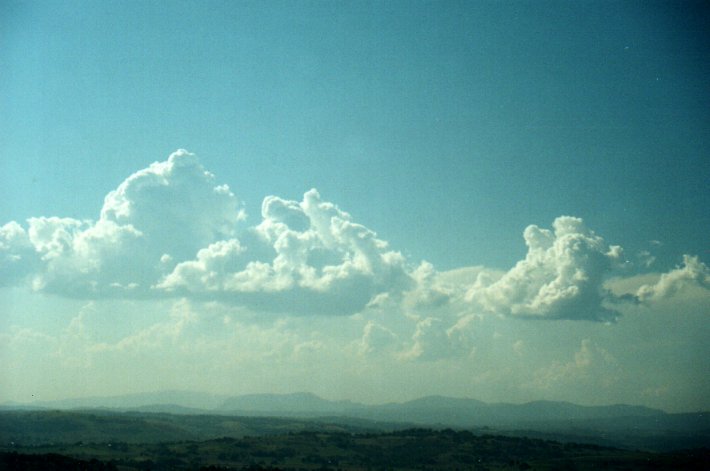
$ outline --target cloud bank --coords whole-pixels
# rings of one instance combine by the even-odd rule
[[[522,234],[528,249],[526,257],[505,273],[483,267],[468,267],[440,273],[428,262],[413,263],[334,204],[324,200],[315,188],[306,192],[300,202],[268,195],[263,201],[259,223],[249,226],[240,202],[229,187],[204,168],[195,155],[181,149],[163,160],[135,173],[107,195],[97,221],[54,217],[28,218],[25,225],[12,221],[0,227],[0,286],[29,285],[32,289],[77,298],[119,297],[124,298],[183,297],[288,314],[354,314],[369,309],[387,310],[411,319],[412,349],[406,354],[412,358],[439,358],[472,351],[468,335],[475,329],[477,315],[492,315],[531,319],[559,319],[613,322],[620,314],[616,306],[622,299],[607,289],[604,282],[622,259],[622,250],[588,229],[580,218],[565,216],[555,219],[550,230],[531,224]],[[641,287],[633,296],[644,304],[669,296],[688,284],[710,290],[709,269],[695,257],[685,257],[684,266],[661,276],[656,284]],[[366,328],[362,342],[363,352],[381,350],[401,335],[376,322]]]
[[[214,176],[205,170],[193,154],[180,149],[163,162],[158,162],[132,175],[107,195],[98,221],[51,217],[29,218],[26,229],[14,221],[0,228],[0,272],[2,285],[12,285],[26,279],[34,289],[74,297],[114,296],[121,297],[183,296],[208,297],[230,303],[254,306],[264,309],[305,312],[352,313],[364,307],[374,295],[384,291],[395,292],[408,288],[410,282],[402,255],[393,251],[369,229],[354,222],[349,214],[322,199],[316,190],[308,191],[301,202],[289,201],[273,196],[264,198],[261,223],[254,227],[240,228],[245,215],[238,200],[227,185],[217,183]]]
[[[381,402],[383,391],[407,391],[413,395],[444,394],[467,395],[474,391],[484,399],[517,401],[535,398],[597,402],[637,402],[654,393],[654,404],[685,409],[705,404],[709,385],[696,376],[706,366],[707,308],[710,297],[710,269],[698,257],[688,256],[668,273],[648,272],[649,264],[627,262],[621,250],[573,216],[559,216],[547,227],[530,224],[522,233],[526,256],[507,269],[471,265],[440,272],[432,263],[410,260],[313,188],[296,200],[265,196],[259,213],[247,219],[237,193],[205,169],[194,155],[180,151],[133,174],[107,195],[97,220],[39,216],[0,226],[0,288],[0,297],[8,301],[4,315],[7,328],[0,333],[7,396],[32,397],[41,383],[49,390],[82,388],[88,396],[127,387],[181,389],[207,382],[222,391],[305,390],[348,397],[359,393]],[[31,291],[54,294],[34,297]]]

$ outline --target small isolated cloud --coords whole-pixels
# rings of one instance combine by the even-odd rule
[[[641,250],[637,255],[639,262],[642,266],[647,268],[651,266],[655,261],[656,257],[652,255],[649,251],[645,250]]]
[[[580,218],[564,216],[555,219],[552,231],[531,224],[523,233],[528,250],[526,257],[498,279],[493,279],[486,273],[482,273],[468,293],[468,298],[486,310],[494,313],[525,318],[606,321],[614,320],[619,313],[605,305],[605,301],[613,301],[614,297],[603,285],[605,276],[621,258],[621,247],[610,246],[600,237],[586,227]]]
[[[639,300],[646,303],[668,298],[688,289],[700,289],[706,292],[710,290],[710,270],[707,265],[700,261],[698,257],[684,255],[683,260],[683,265],[675,269],[661,275],[659,280],[654,284],[647,284],[640,287],[636,294]]]

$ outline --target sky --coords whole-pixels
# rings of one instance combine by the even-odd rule
[[[167,390],[202,391],[217,394],[312,392],[327,398],[379,403],[435,394],[498,401],[564,400],[584,404],[637,403],[670,411],[710,410],[709,316],[710,312],[710,115],[709,13],[703,3],[642,1],[320,2],[76,1],[0,2],[0,345],[0,401],[31,401]]]

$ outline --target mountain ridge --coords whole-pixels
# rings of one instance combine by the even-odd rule
[[[186,414],[191,413],[298,417],[347,416],[372,420],[397,420],[425,424],[441,424],[459,426],[513,425],[522,423],[544,421],[603,419],[621,417],[661,417],[669,414],[664,411],[639,405],[615,404],[597,406],[593,405],[581,405],[564,401],[537,400],[524,403],[490,403],[471,398],[430,395],[402,402],[393,402],[370,405],[348,400],[327,400],[311,392],[248,394],[232,396],[183,391],[165,391],[100,397],[99,396],[51,401],[36,401],[27,404],[9,403],[0,405],[6,409],[76,409],[99,408],[169,412]]]
[[[710,447],[710,412],[672,413],[637,405],[617,404],[598,406],[579,405],[569,402],[541,400],[519,404],[509,403],[487,403],[476,399],[433,395],[407,401],[370,405],[349,401],[331,401],[310,393],[276,394],[250,394],[238,396],[204,395],[173,391],[164,393],[151,393],[109,397],[37,402],[30,404],[0,404],[0,413],[4,414],[22,411],[53,415],[53,411],[103,416],[110,414],[128,418],[135,414],[151,414],[155,417],[172,417],[164,424],[168,435],[174,434],[173,425],[200,423],[238,424],[246,420],[256,421],[271,420],[299,421],[303,424],[330,423],[349,427],[397,429],[402,427],[445,428],[501,432],[556,440],[573,438],[578,441],[602,444],[616,443],[630,448],[663,449],[681,449],[685,447]],[[299,424],[298,429],[311,426]]]

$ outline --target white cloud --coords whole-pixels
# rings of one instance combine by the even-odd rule
[[[13,221],[0,227],[0,286],[6,286],[16,283],[25,276],[33,272],[39,263],[39,259],[27,232],[17,223]]]
[[[0,227],[0,287],[26,283],[36,289],[76,298],[124,297],[133,298],[186,296],[198,300],[210,300],[259,312],[310,314],[352,314],[374,309],[389,317],[402,317],[392,324],[371,325],[365,333],[364,350],[379,348],[376,336],[387,337],[388,328],[398,339],[411,339],[410,358],[444,357],[471,350],[469,320],[488,314],[525,318],[609,321],[618,317],[618,302],[631,294],[612,294],[606,278],[621,256],[621,250],[585,227],[581,219],[566,216],[555,219],[552,231],[531,225],[523,232],[529,253],[506,273],[483,267],[465,267],[440,273],[427,261],[415,265],[333,203],[323,200],[315,188],[305,193],[300,202],[272,196],[264,198],[259,222],[249,228],[241,225],[244,215],[241,205],[227,185],[221,184],[189,153],[180,149],[167,158],[133,174],[106,196],[98,221],[53,217],[28,218],[26,228],[14,221]],[[634,290],[640,300],[648,302],[666,297],[688,285],[708,289],[708,268],[694,257],[686,257],[684,266],[660,277],[659,281]]]
[[[398,338],[396,334],[389,329],[373,321],[368,321],[363,330],[363,336],[360,345],[360,353],[368,355],[391,351],[398,344]]]
[[[153,324],[129,335],[112,344],[106,343],[94,345],[93,350],[97,352],[140,352],[149,350],[160,351],[168,345],[174,345],[181,340],[186,341],[186,332],[198,322],[198,316],[189,303],[183,300],[173,303],[168,319]],[[194,335],[188,340],[194,343],[196,340]]]
[[[70,218],[42,217],[29,219],[27,232],[16,222],[5,225],[0,233],[0,271],[5,285],[15,282],[23,275],[33,274],[33,288],[76,297],[104,295],[125,296],[146,295],[149,289],[166,270],[165,265],[193,257],[199,249],[234,233],[238,221],[244,217],[238,202],[227,186],[215,184],[214,177],[201,166],[194,155],[181,150],[172,154],[167,161],[154,163],[149,167],[132,175],[106,196],[98,221],[82,221]]]
[[[203,168],[196,156],[183,150],[178,150],[166,161],[153,163],[148,168],[133,174],[105,197],[100,220],[111,221],[121,226],[131,225],[141,232],[150,243],[153,251],[158,247],[166,247],[162,251],[178,259],[190,258],[201,248],[212,242],[233,235],[236,228],[236,222],[244,218],[244,214],[228,186],[216,184],[214,176]]]
[[[541,368],[535,371],[533,379],[526,387],[545,390],[572,386],[586,388],[591,386],[607,388],[611,386],[621,378],[621,368],[616,359],[606,350],[589,339],[584,339],[581,343],[579,350],[575,352],[571,360],[563,363],[557,361],[547,367]]]
[[[481,273],[467,297],[487,311],[499,314],[530,318],[551,319],[570,319],[608,321],[615,319],[619,313],[604,305],[605,301],[615,301],[613,296],[603,285],[604,277],[621,257],[621,249],[617,246],[610,246],[599,236],[585,227],[582,219],[565,216],[556,218],[553,224],[554,232],[531,224],[524,232],[524,238],[528,248],[527,256],[497,280],[486,273]]]
[[[186,261],[177,265],[171,274],[170,273],[159,287],[171,288],[178,285],[191,286],[198,286],[207,291],[220,291],[224,289],[224,273],[236,270],[243,266],[242,255],[245,250],[237,239],[230,239],[216,242],[198,251],[196,260]]]
[[[684,255],[683,260],[683,266],[670,271],[661,275],[659,280],[654,284],[647,284],[640,287],[637,292],[638,299],[643,302],[651,302],[668,298],[684,290],[691,289],[698,289],[703,290],[707,293],[710,289],[710,269],[696,257]]]
[[[156,162],[132,175],[107,195],[98,221],[51,217],[29,218],[27,230],[14,221],[0,228],[0,285],[12,285],[29,276],[34,289],[74,297],[153,297],[182,295],[283,312],[338,314],[358,312],[380,293],[399,293],[412,285],[404,257],[393,250],[371,230],[353,221],[350,215],[329,202],[323,201],[316,190],[307,191],[301,202],[266,196],[262,206],[262,219],[258,225],[238,231],[238,223],[245,216],[229,186],[217,183],[214,176],[205,170],[193,154],[179,149],[164,162]]]
[[[182,262],[157,285],[158,289],[194,295],[217,295],[226,301],[269,309],[310,313],[354,313],[364,308],[373,297],[383,292],[397,292],[409,287],[410,281],[403,255],[388,249],[387,243],[377,238],[374,232],[352,221],[351,216],[330,203],[322,201],[316,190],[309,190],[301,202],[283,200],[273,195],[265,198],[262,208],[262,222],[250,231],[251,241],[245,248],[235,240],[215,243],[199,252],[196,260]],[[271,254],[271,259],[264,259],[265,254]]]
[[[655,261],[656,257],[652,255],[649,251],[645,250],[641,250],[637,255],[639,262],[642,266],[647,268],[651,266]]]
[[[447,283],[442,273],[437,272],[429,262],[424,262],[412,272],[412,277],[416,283],[415,287],[407,292],[403,300],[403,305],[409,310],[413,312],[423,312],[430,313],[435,310],[439,310],[446,307],[463,294],[462,288],[466,285],[459,280]]]
[[[94,224],[66,218],[32,218],[28,220],[30,238],[43,263],[43,270],[36,274],[33,281],[33,288],[77,296],[96,294],[107,294],[127,288],[131,289],[143,280],[135,277],[136,273],[147,273],[136,269],[148,261],[140,256],[140,247],[141,233],[131,226],[119,226],[112,222],[101,220]]]
[[[447,328],[446,324],[442,319],[430,317],[425,318],[417,323],[415,332],[412,338],[413,344],[411,348],[402,355],[402,359],[413,359],[425,361],[433,361],[455,357],[459,357],[472,354],[474,350],[472,331],[476,319],[475,315],[462,318],[452,326]]]

